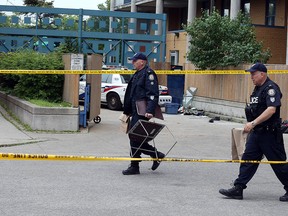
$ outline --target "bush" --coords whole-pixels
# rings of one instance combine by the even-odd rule
[[[221,67],[236,66],[242,63],[254,63],[258,61],[266,63],[271,55],[270,50],[263,50],[262,43],[257,41],[254,29],[251,23],[250,18],[240,13],[238,15],[236,19],[231,19],[227,16],[222,17],[215,9],[210,16],[207,12],[203,12],[202,17],[196,19],[189,25],[184,27],[188,34],[191,36],[189,52],[187,54],[188,60],[192,62],[197,67],[201,69],[213,69]]]
[[[62,101],[63,84],[64,80],[64,75],[56,75],[24,74],[9,74],[5,75],[1,75],[0,84],[1,88],[8,90],[13,94],[18,97],[26,99],[42,99],[54,102]],[[16,52],[2,53],[0,56],[0,69],[5,70],[61,70],[65,68],[62,61],[62,55],[56,52],[52,52],[47,54],[39,53],[35,51],[29,50],[21,50]]]

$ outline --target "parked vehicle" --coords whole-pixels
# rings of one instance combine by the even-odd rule
[[[102,74],[101,85],[101,102],[107,104],[107,107],[112,110],[117,110],[121,109],[124,101],[124,97],[127,86],[127,84],[123,76],[119,74]]]
[[[114,74],[102,74],[101,85],[101,102],[102,104],[106,104],[109,109],[114,110],[119,110],[122,108],[124,101],[124,97],[127,86],[127,80],[129,80],[126,76],[125,78],[123,77],[128,75]],[[159,95],[160,93],[159,101],[159,105],[164,107],[165,103],[170,103],[172,102],[172,98],[169,94],[168,89],[166,86],[159,85]],[[86,79],[86,75],[82,75],[80,78],[79,93],[79,99],[82,100],[85,94]]]

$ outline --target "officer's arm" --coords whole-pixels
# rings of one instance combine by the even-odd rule
[[[267,109],[258,117],[253,121],[254,123],[254,127],[259,124],[269,119],[276,111],[276,107],[270,106],[271,107],[267,107]]]
[[[276,107],[272,106],[269,106],[261,115],[257,117],[254,121],[246,123],[246,125],[244,127],[244,131],[246,132],[250,132],[256,125],[260,124],[265,121],[269,119],[276,111]]]

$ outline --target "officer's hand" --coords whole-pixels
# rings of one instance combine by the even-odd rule
[[[244,132],[245,132],[249,133],[254,127],[255,126],[251,123],[253,122],[247,122],[244,127]]]
[[[153,118],[153,114],[149,113],[145,113],[145,117],[149,119]]]

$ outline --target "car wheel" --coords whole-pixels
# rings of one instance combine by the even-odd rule
[[[122,104],[120,100],[120,98],[116,93],[112,93],[108,95],[107,98],[107,105],[109,109],[114,110],[120,110],[122,106]]]

